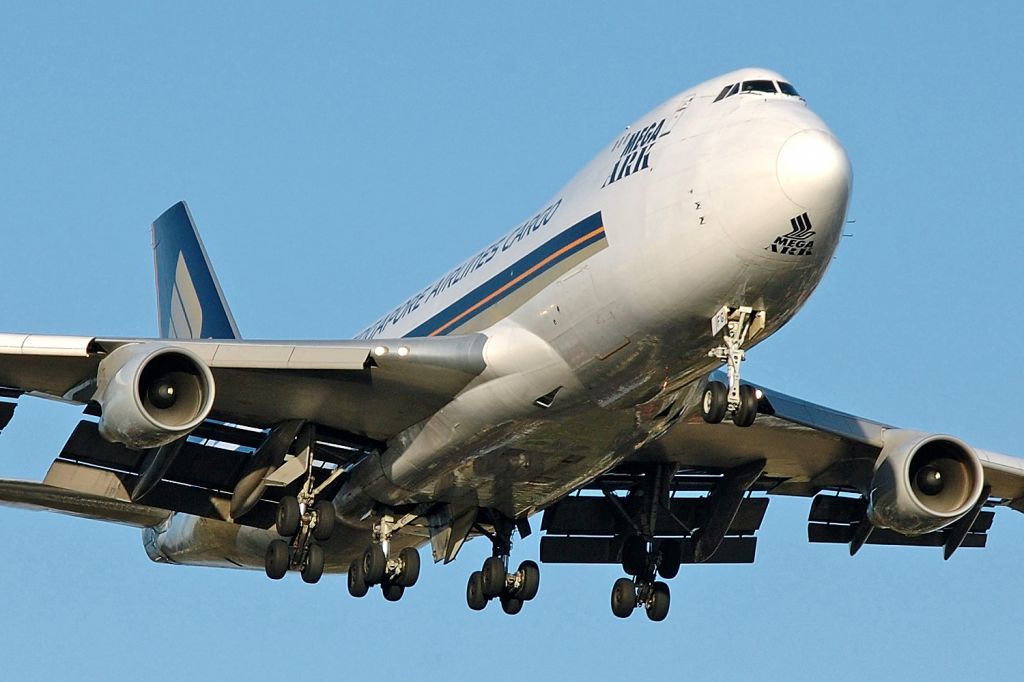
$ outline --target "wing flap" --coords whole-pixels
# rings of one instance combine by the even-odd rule
[[[540,560],[545,563],[592,564],[617,564],[621,562],[622,542],[620,538],[608,537],[554,537],[546,536],[541,539]],[[713,554],[702,563],[719,564],[731,564],[754,563],[757,539],[751,536],[743,537],[727,537]],[[692,541],[689,537],[677,541],[681,546],[682,563],[694,563],[693,558]]]

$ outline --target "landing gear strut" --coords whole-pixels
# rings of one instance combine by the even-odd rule
[[[672,579],[678,575],[683,558],[681,542],[675,539],[655,539],[662,513],[670,514],[670,497],[671,481],[677,469],[672,465],[658,465],[651,467],[644,477],[644,484],[632,493],[640,499],[640,505],[634,514],[629,514],[611,491],[605,491],[605,496],[615,506],[634,529],[634,533],[623,538],[620,557],[623,569],[628,576],[615,580],[611,595],[611,606],[614,616],[627,619],[637,607],[643,606],[651,620],[660,621],[666,619],[670,604],[670,590],[667,584],[657,578]]]
[[[525,602],[535,598],[539,590],[540,574],[538,565],[530,560],[523,561],[513,573],[509,570],[513,531],[518,527],[516,522],[493,510],[492,513],[494,533],[486,533],[492,541],[492,556],[485,560],[482,569],[471,574],[467,586],[467,604],[473,610],[483,610],[490,600],[498,599],[504,612],[510,615],[514,615],[520,612]],[[528,534],[528,525],[523,534]]]
[[[418,580],[420,572],[420,558],[418,550],[413,547],[404,547],[394,559],[390,557],[392,535],[417,517],[410,514],[399,519],[383,514],[373,527],[371,544],[367,547],[362,556],[353,561],[348,570],[348,591],[354,597],[361,598],[367,594],[371,586],[379,585],[386,600],[394,602],[402,598],[406,589],[414,586]]]
[[[722,332],[722,344],[709,351],[709,355],[727,364],[728,386],[716,381],[709,382],[705,388],[701,403],[702,416],[706,422],[713,424],[721,422],[730,413],[733,421],[737,426],[747,427],[753,424],[757,416],[758,397],[754,388],[740,382],[740,364],[745,358],[744,344],[763,330],[765,321],[765,311],[754,311],[749,307],[730,308],[724,307],[712,320],[713,335]]]
[[[320,581],[324,568],[324,552],[320,544],[329,541],[336,524],[336,514],[333,504],[327,500],[318,500],[317,496],[325,486],[315,486],[312,468],[312,449],[315,443],[314,429],[311,425],[306,427],[301,437],[305,438],[304,450],[300,456],[306,461],[305,481],[297,496],[285,495],[278,504],[275,528],[282,539],[275,539],[268,545],[265,556],[265,571],[271,579],[281,579],[290,568],[298,569],[304,582],[312,584]]]

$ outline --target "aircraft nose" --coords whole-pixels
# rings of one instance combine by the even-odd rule
[[[790,136],[783,144],[777,158],[776,168],[778,181],[783,191],[792,202],[807,209],[825,209],[834,207],[838,201],[845,204],[850,190],[852,175],[850,161],[842,145],[830,133],[815,129],[805,129]]]

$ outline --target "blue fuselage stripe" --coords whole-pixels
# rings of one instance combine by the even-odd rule
[[[523,286],[586,247],[605,239],[602,216],[600,211],[584,219],[551,239],[406,334],[407,337],[446,335],[504,299]]]

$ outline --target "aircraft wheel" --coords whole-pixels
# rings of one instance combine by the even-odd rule
[[[369,590],[369,586],[366,583],[363,571],[363,565],[361,560],[357,559],[351,563],[347,576],[348,590],[351,596],[358,598],[365,597]]]
[[[485,609],[488,599],[483,595],[482,576],[481,571],[475,571],[470,575],[467,587],[467,604],[472,610],[479,611]]]
[[[381,547],[376,544],[371,544],[367,548],[363,556],[363,573],[365,581],[369,585],[373,585],[382,583],[387,566],[387,559]]]
[[[284,541],[279,539],[275,539],[268,545],[265,556],[265,568],[267,576],[272,579],[277,580],[283,578],[289,567],[290,560],[288,544]]]
[[[663,578],[670,579],[675,578],[678,574],[680,568],[682,556],[682,548],[680,542],[671,540],[661,541],[660,547],[661,557],[658,567],[658,572]]]
[[[276,528],[278,533],[285,537],[293,537],[298,533],[301,521],[301,512],[297,498],[293,496],[285,496],[280,501],[278,505],[276,520]]]
[[[624,541],[621,554],[622,558],[622,566],[625,572],[630,575],[641,575],[645,570],[647,559],[647,544],[645,540],[639,536],[635,535],[629,535]]]
[[[733,421],[735,425],[742,427],[748,427],[753,424],[756,418],[757,414],[758,401],[755,389],[747,384],[740,386],[740,405],[733,415]]]
[[[313,508],[317,519],[316,526],[313,531],[313,537],[319,542],[327,542],[330,538],[334,530],[336,523],[336,514],[333,504],[325,500],[321,500],[316,502]]]
[[[728,389],[723,383],[716,381],[711,381],[706,386],[703,393],[701,404],[701,411],[703,419],[710,424],[716,424],[721,422],[724,418],[728,408]]]
[[[402,598],[405,589],[402,585],[386,580],[381,585],[384,598],[388,601],[393,602],[397,602]]]
[[[634,583],[628,578],[619,578],[614,582],[611,598],[611,606],[613,614],[620,618],[626,618],[631,615],[636,606],[636,589]]]
[[[650,620],[656,622],[664,620],[668,614],[670,605],[670,591],[667,584],[659,581],[654,583],[652,587],[652,593],[646,608],[647,615]]]
[[[486,598],[491,599],[498,597],[504,591],[506,580],[506,571],[502,559],[498,557],[492,556],[485,561],[481,572],[483,592]]]
[[[421,565],[419,553],[414,547],[406,547],[399,553],[399,559],[402,567],[401,572],[397,578],[396,582],[406,588],[414,586],[418,580]]]
[[[524,602],[521,598],[506,595],[502,595],[500,598],[501,605],[504,612],[509,615],[516,615],[522,610]]]
[[[521,584],[515,596],[524,601],[529,601],[535,598],[539,589],[540,576],[539,567],[535,562],[528,560],[521,563],[517,571],[521,577]]]
[[[309,584],[314,584],[318,582],[322,576],[324,568],[324,553],[323,549],[320,545],[313,543],[308,547],[306,560],[301,570],[301,576],[303,581]]]

